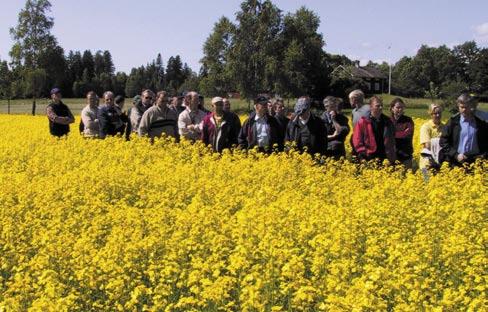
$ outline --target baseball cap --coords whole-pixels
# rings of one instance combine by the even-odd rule
[[[61,90],[59,88],[55,87],[56,88],[51,89],[50,93],[51,95],[59,93],[61,93]]]
[[[267,98],[263,96],[258,96],[254,101],[255,104],[265,104],[269,101],[268,98]]]
[[[214,104],[219,102],[223,102],[223,98],[221,97],[216,97],[212,98],[212,99],[211,103]]]
[[[296,115],[300,115],[309,110],[311,106],[311,102],[309,98],[305,97],[301,97],[303,98],[299,98],[295,106],[295,108],[294,110]]]

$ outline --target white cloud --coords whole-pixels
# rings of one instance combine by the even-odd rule
[[[361,42],[361,47],[364,48],[366,48],[367,49],[372,47],[373,46],[372,43],[368,42],[363,42],[362,44]]]
[[[481,43],[488,43],[488,22],[487,22],[485,23],[484,23],[474,27],[475,35],[474,35],[477,41]]]

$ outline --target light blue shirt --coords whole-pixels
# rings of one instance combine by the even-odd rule
[[[258,117],[256,114],[255,121],[257,142],[259,147],[265,147],[269,146],[269,127],[266,121],[265,117]]]
[[[479,149],[477,139],[477,133],[476,122],[474,118],[469,119],[465,119],[462,114],[460,117],[460,124],[461,128],[460,137],[459,143],[457,151],[459,154],[470,155],[476,155],[479,153]]]

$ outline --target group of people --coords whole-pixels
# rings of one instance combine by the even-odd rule
[[[180,97],[171,97],[164,90],[156,93],[145,89],[140,95],[134,97],[132,105],[125,113],[124,108],[125,98],[108,91],[103,94],[103,104],[99,105],[100,99],[93,90],[86,95],[87,104],[81,113],[80,133],[87,138],[103,138],[107,136],[124,135],[128,140],[132,133],[153,139],[165,135],[178,140],[182,137],[194,141],[201,140],[216,152],[235,147],[246,149],[257,149],[265,153],[293,148],[313,155],[318,154],[338,159],[346,156],[346,139],[351,129],[348,118],[342,113],[342,99],[330,96],[323,99],[324,111],[320,117],[312,112],[312,100],[304,95],[297,100],[292,114],[288,115],[282,98],[272,99],[263,95],[254,99],[254,109],[242,125],[238,116],[230,108],[230,102],[227,98],[215,97],[211,99],[211,111],[205,109],[203,98],[197,92],[191,91]],[[401,98],[395,98],[390,104],[390,116],[383,115],[383,100],[375,95],[365,104],[365,94],[360,90],[354,90],[348,95],[352,109],[352,135],[350,141],[353,158],[359,160],[377,160],[381,162],[386,159],[391,163],[399,162],[409,169],[413,166],[413,145],[414,121],[404,114],[405,104]],[[431,168],[438,168],[444,160],[455,166],[473,162],[488,155],[488,114],[478,110],[476,100],[467,94],[462,94],[457,101],[459,113],[452,116],[446,124],[442,124],[442,106],[432,103],[429,108],[431,119],[422,126],[420,132],[420,143],[423,149],[420,156],[419,167],[425,171]],[[66,135],[74,118],[68,107],[62,101],[60,89],[56,88],[51,91],[52,102],[46,107],[51,134],[57,136]]]

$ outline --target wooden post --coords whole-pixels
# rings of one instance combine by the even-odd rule
[[[32,115],[35,116],[36,110],[36,99],[34,96],[32,107]]]

